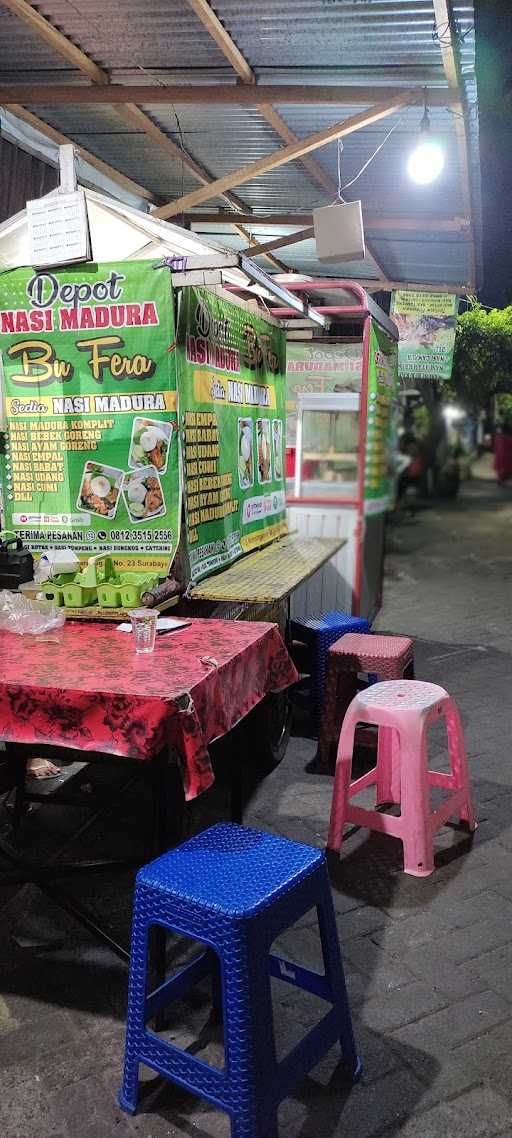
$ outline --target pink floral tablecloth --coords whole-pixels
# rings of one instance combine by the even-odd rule
[[[47,638],[0,633],[0,738],[8,742],[51,744],[148,760],[169,743],[175,747],[180,760],[187,800],[194,798],[214,782],[207,744],[226,733],[268,693],[288,687],[298,677],[277,627],[273,624],[194,619],[188,627],[157,637],[154,654],[136,656],[131,635],[108,625],[71,622]]]

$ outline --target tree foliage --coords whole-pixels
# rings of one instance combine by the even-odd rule
[[[486,407],[491,397],[500,393],[512,393],[512,306],[501,309],[486,309],[474,298],[468,308],[457,320],[453,371],[449,387],[451,396],[468,410],[474,412]]]

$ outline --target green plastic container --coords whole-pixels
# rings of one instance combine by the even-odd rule
[[[64,603],[66,607],[82,608],[97,602],[97,586],[86,586],[80,582],[75,582],[63,587],[63,591]]]
[[[140,599],[143,592],[152,587],[156,580],[155,574],[124,571],[103,582],[99,583],[97,587],[99,606],[105,608],[121,607],[125,608],[136,607],[140,604]]]
[[[123,607],[128,608],[135,608],[139,606],[142,594],[156,584],[158,579],[155,575],[150,575],[146,573],[127,573],[121,573],[121,599]]]
[[[64,587],[73,582],[75,578],[75,574],[69,574],[63,573],[49,579],[41,585],[40,590],[45,600],[52,601],[58,608],[65,604],[64,597]]]
[[[63,587],[64,604],[69,607],[75,607],[79,608],[86,607],[98,601],[98,585],[103,584],[109,580],[115,579],[115,572],[111,558],[103,555],[90,558],[85,569],[76,574],[73,581]]]
[[[121,607],[121,599],[120,584],[119,580],[113,580],[102,583],[97,586],[97,595],[98,603],[101,608],[117,608]]]

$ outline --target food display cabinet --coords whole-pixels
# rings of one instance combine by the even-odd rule
[[[397,404],[397,327],[355,282],[328,280],[302,283],[299,287],[306,292],[320,288],[329,293],[336,290],[345,303],[314,306],[338,322],[347,321],[360,327],[362,352],[359,376],[351,391],[319,390],[317,363],[309,374],[307,359],[312,357],[312,346],[316,345],[327,360],[330,344],[322,334],[304,342],[303,386],[316,387],[315,392],[288,390],[287,410],[292,406],[297,419],[294,445],[287,445],[287,488],[289,527],[306,537],[342,538],[345,544],[327,566],[293,595],[292,615],[302,617],[336,608],[372,619],[381,605],[385,515],[394,500],[396,450],[395,427],[395,408]],[[294,336],[294,357],[297,353],[297,340]],[[330,387],[340,386],[331,377]]]
[[[297,418],[294,478],[288,481],[288,489],[296,500],[344,502],[348,499],[354,503],[357,499],[360,395],[348,393],[328,395],[299,395],[297,402]]]

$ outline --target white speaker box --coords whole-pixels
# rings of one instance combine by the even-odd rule
[[[314,231],[318,258],[321,262],[330,263],[365,259],[365,248],[361,201],[345,203],[339,202],[333,205],[313,210]]]

